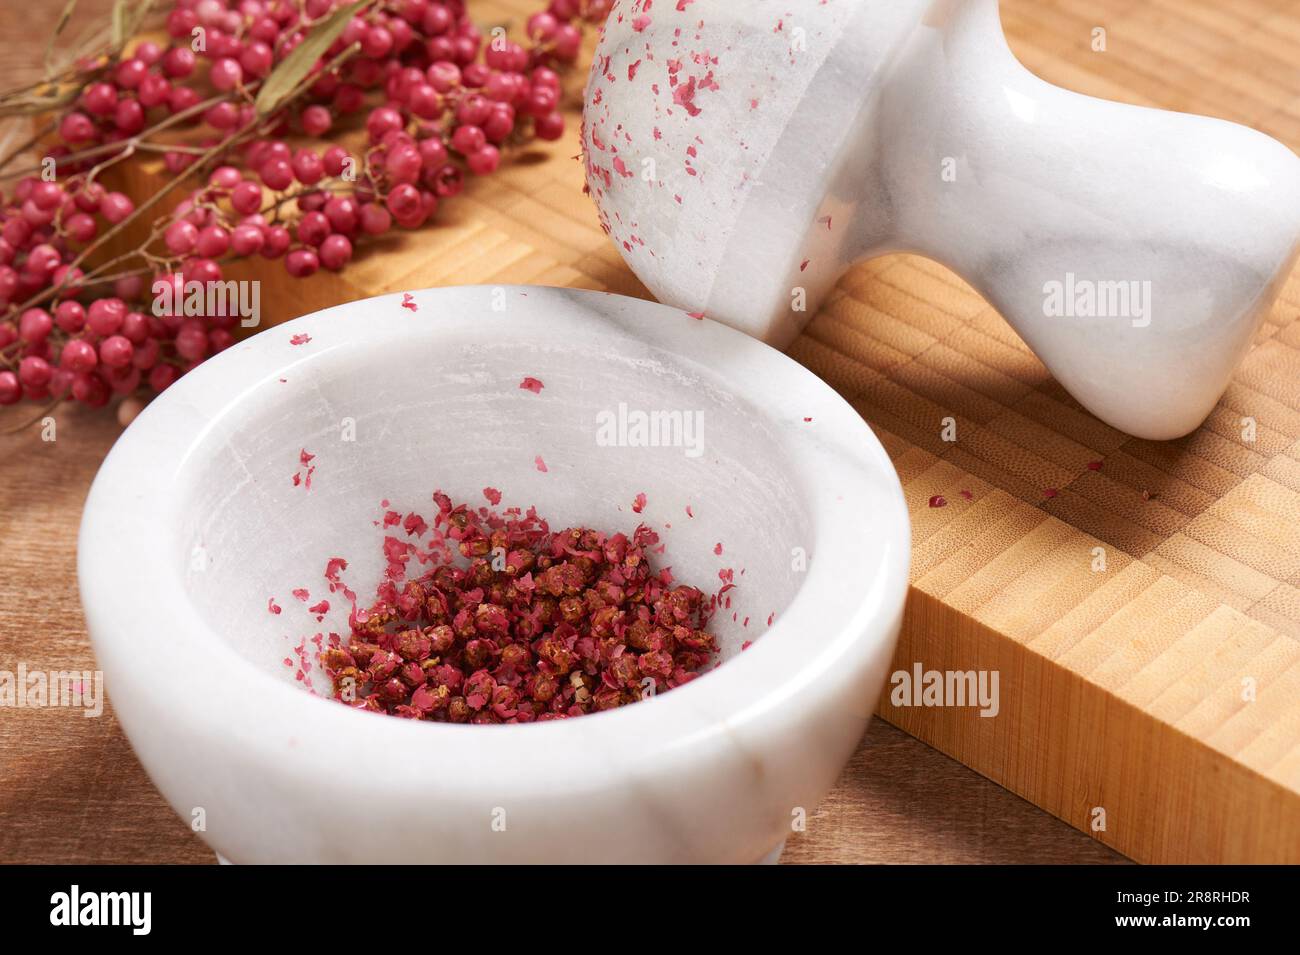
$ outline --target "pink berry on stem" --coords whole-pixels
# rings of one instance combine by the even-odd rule
[[[486,137],[483,130],[475,125],[460,125],[453,133],[451,139],[451,147],[463,155],[468,156],[480,150],[486,143]]]
[[[337,232],[345,234],[352,234],[357,229],[357,203],[352,198],[344,196],[336,196],[331,198],[326,202],[323,211],[333,229]]]
[[[145,125],[145,119],[144,108],[138,100],[130,99],[125,99],[118,102],[114,115],[114,125],[125,134],[132,135],[141,131]]]
[[[60,354],[60,366],[72,373],[77,374],[90,371],[98,364],[98,358],[95,348],[87,341],[80,339],[70,339],[65,344]]]
[[[243,79],[243,69],[237,61],[229,57],[222,57],[213,62],[209,75],[209,81],[214,88],[221,92],[228,92],[233,90],[241,84]]]
[[[442,110],[442,103],[438,92],[431,84],[423,83],[413,86],[407,96],[407,104],[412,113],[418,117],[425,119],[433,119],[440,115]]]
[[[403,146],[390,151],[385,161],[385,171],[392,182],[399,183],[413,183],[418,180],[422,166],[421,156],[417,148],[410,146]]]
[[[89,213],[94,213],[98,211],[105,192],[104,187],[97,182],[91,182],[83,185],[74,192],[74,202],[80,210]]]
[[[352,157],[344,147],[335,145],[328,148],[323,155],[322,160],[326,174],[332,177],[336,177],[342,174],[346,164]]]
[[[320,245],[320,262],[328,270],[337,271],[343,268],[350,259],[353,251],[351,242],[343,235],[336,233],[328,236]]]
[[[400,220],[413,214],[419,207],[420,199],[418,190],[412,185],[403,183],[397,186],[389,192],[386,201],[387,207],[394,217]]]
[[[393,48],[393,35],[389,30],[381,26],[371,26],[361,39],[362,52],[367,56],[373,59],[380,59],[386,56]]]
[[[265,242],[262,230],[255,225],[247,224],[241,224],[234,229],[231,240],[231,247],[234,254],[241,257],[251,255],[261,250]]]
[[[143,313],[136,311],[130,311],[124,317],[120,332],[126,339],[134,345],[140,345],[149,339],[150,329],[148,320]]]
[[[67,334],[74,335],[82,331],[85,326],[86,318],[86,310],[79,302],[69,299],[58,304],[54,311],[54,319],[59,328]]]
[[[33,389],[40,389],[45,387],[49,384],[54,370],[44,358],[33,356],[29,356],[22,359],[19,366],[18,373],[19,380],[25,387]]]
[[[64,230],[69,237],[79,243],[86,243],[92,240],[97,233],[98,227],[94,217],[84,212],[77,212],[67,218],[64,223]]]
[[[323,212],[313,211],[304,214],[299,221],[297,229],[297,237],[300,242],[310,246],[319,246],[331,232],[330,224]]]
[[[260,78],[266,76],[270,71],[273,61],[273,53],[271,47],[266,43],[259,40],[252,40],[244,48],[239,58],[239,63],[243,71],[249,75]]]
[[[315,185],[324,175],[324,165],[320,157],[312,150],[304,148],[296,152],[292,161],[293,172],[297,179],[305,185]]]
[[[199,257],[187,261],[184,266],[184,273],[187,281],[196,281],[202,283],[216,282],[221,280],[222,274],[220,265],[211,259]]]
[[[328,109],[321,105],[316,104],[306,107],[302,112],[300,120],[303,131],[309,136],[316,138],[322,137],[328,133],[332,125],[332,118]]]
[[[467,164],[470,170],[477,175],[487,175],[493,172],[498,168],[500,161],[500,153],[496,146],[488,144],[467,156]]]
[[[139,299],[144,289],[144,277],[138,274],[122,275],[114,281],[114,295],[124,300],[131,301]]]
[[[423,167],[437,169],[447,162],[448,152],[443,142],[438,137],[430,137],[419,141],[417,145]]]
[[[137,88],[149,70],[147,64],[137,58],[131,58],[120,62],[114,74],[114,78],[118,86],[128,91]]]
[[[134,57],[149,66],[151,66],[158,62],[163,53],[163,49],[159,44],[152,41],[144,41],[137,45],[134,51]]]
[[[63,201],[65,195],[62,186],[55,182],[41,181],[33,185],[29,193],[29,198],[40,208],[44,210],[50,210],[59,206]]]
[[[46,340],[53,328],[53,318],[46,310],[38,307],[26,309],[20,316],[18,326],[19,339],[28,344],[36,344]]]
[[[264,242],[261,252],[264,257],[270,259],[277,258],[285,253],[291,244],[292,238],[288,229],[283,226],[278,225],[269,227],[264,230]]]
[[[86,372],[74,376],[71,388],[73,399],[93,408],[101,407],[108,403],[109,396],[109,389],[103,380],[97,375]]]
[[[22,398],[22,387],[17,376],[13,371],[0,371],[0,405],[11,405],[16,403]]]
[[[294,172],[289,162],[283,159],[272,159],[263,165],[260,171],[261,178],[266,185],[273,190],[280,191],[288,188],[294,180]]]
[[[197,361],[207,356],[208,348],[208,340],[207,333],[200,323],[188,323],[178,331],[175,340],[175,347],[177,352],[181,357],[191,361]]]
[[[138,101],[144,108],[151,108],[162,105],[167,102],[171,93],[171,84],[166,78],[155,74],[150,74],[144,78],[137,92]]]
[[[558,112],[553,112],[534,119],[534,131],[539,139],[550,141],[558,140],[563,135],[565,123],[563,115]]]
[[[306,249],[294,249],[287,254],[285,262],[288,273],[295,278],[305,278],[315,273],[319,266],[319,258],[314,251]]]
[[[187,110],[195,106],[201,101],[197,90],[190,87],[179,86],[181,87],[173,87],[168,95],[167,108],[173,114]]]
[[[196,62],[195,53],[187,46],[176,46],[168,50],[162,61],[162,68],[165,76],[175,79],[187,77],[193,72]]]
[[[163,235],[164,243],[171,253],[179,256],[189,254],[194,248],[198,238],[199,230],[189,221],[183,219],[169,224]]]
[[[101,337],[106,337],[116,334],[121,327],[127,312],[127,307],[122,300],[114,298],[103,298],[91,303],[87,311],[86,326],[89,331]]]
[[[157,363],[161,348],[157,338],[147,337],[142,341],[134,344],[136,345],[132,361],[133,366],[143,371],[147,371]]]
[[[213,170],[209,177],[209,184],[225,190],[230,190],[241,183],[243,177],[240,169],[230,165],[224,165]]]
[[[387,209],[379,205],[371,203],[363,206],[360,213],[360,227],[365,233],[373,235],[381,234],[389,230],[392,224],[392,218]]]
[[[112,335],[100,343],[99,352],[100,361],[107,367],[118,369],[125,368],[131,365],[134,354],[134,347],[128,339],[121,335]]]
[[[167,364],[157,364],[150,372],[148,379],[149,386],[156,392],[161,392],[174,383],[178,376],[178,372],[174,365]]]
[[[114,224],[120,223],[133,213],[134,207],[132,200],[120,192],[108,192],[101,201],[100,212],[109,223]]]
[[[366,120],[367,131],[372,141],[382,140],[384,136],[390,132],[401,130],[405,125],[400,113],[391,107],[384,106],[373,109]]]
[[[230,201],[233,209],[242,215],[248,215],[256,213],[261,209],[263,197],[262,188],[255,182],[248,180],[243,180],[231,190]]]
[[[71,144],[79,144],[95,139],[95,126],[91,119],[83,113],[73,111],[66,115],[60,123],[59,132],[63,140]]]
[[[217,225],[210,225],[199,232],[195,249],[200,256],[211,258],[220,258],[230,249],[230,233],[224,227]]]
[[[105,82],[95,82],[86,87],[81,96],[81,103],[86,112],[99,117],[107,117],[112,115],[116,107],[117,101],[117,90],[112,84]]]

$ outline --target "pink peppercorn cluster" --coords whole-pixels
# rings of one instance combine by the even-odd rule
[[[348,645],[323,649],[320,659],[333,683],[335,697],[356,707],[408,718],[459,723],[518,723],[559,719],[616,708],[687,683],[716,658],[717,640],[705,629],[718,601],[693,587],[675,585],[667,568],[654,572],[647,553],[659,537],[642,524],[629,536],[573,527],[554,534],[533,509],[496,511],[456,504],[439,492],[430,553],[420,554],[417,547],[390,536],[384,546],[390,569],[373,605],[353,611]],[[406,579],[405,566],[416,554],[438,566],[416,579]],[[424,521],[411,515],[406,528],[424,531]],[[452,564],[451,547],[469,564]],[[448,549],[442,562],[433,557],[444,544]],[[336,558],[332,568],[347,566]]]
[[[141,42],[126,56],[88,68],[82,93],[57,122],[57,140],[44,153],[58,162],[56,179],[25,176],[0,201],[0,405],[70,398],[94,407],[144,388],[159,392],[201,361],[233,343],[234,316],[153,316],[155,281],[221,282],[225,263],[246,257],[279,258],[295,279],[347,266],[358,242],[394,228],[416,229],[433,217],[440,202],[462,191],[464,174],[487,175],[498,169],[503,146],[532,136],[551,141],[563,134],[559,70],[577,60],[584,26],[602,21],[611,0],[554,0],[526,21],[528,47],[500,36],[485,39],[461,0],[375,0],[352,18],[319,62],[302,94],[268,116],[256,115],[256,89],[344,0],[174,0],[166,17],[167,43]],[[138,203],[98,181],[108,166],[133,159],[139,142],[165,147],[163,164],[171,177],[207,173],[168,217],[158,222],[137,260],[93,268],[101,239],[134,218]],[[324,139],[361,112],[368,142],[357,155],[341,145],[291,147],[284,137]],[[158,125],[188,132],[183,146],[150,139]]]

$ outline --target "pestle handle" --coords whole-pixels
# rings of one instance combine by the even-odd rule
[[[956,270],[995,306],[1070,393],[1102,420],[1137,437],[1166,440],[1191,432],[1211,412],[1300,250],[1300,159],[1282,144],[1255,130],[1225,121],[1104,101],[1060,89],[1031,74],[1012,56],[1001,29],[996,0],[959,0],[935,5],[892,71],[877,116],[891,145],[883,175],[885,186],[898,200],[891,244],[929,255]]]

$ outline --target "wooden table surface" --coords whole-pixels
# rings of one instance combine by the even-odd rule
[[[833,791],[808,821],[808,832],[792,836],[783,859],[788,862],[1123,862],[1118,854],[895,728],[877,719]],[[86,719],[77,709],[0,709],[0,862],[213,862],[212,853],[167,806],[146,777],[109,708],[100,719]],[[65,670],[94,668],[76,590],[75,543],[82,504],[95,471],[120,431],[110,413],[62,407],[56,414],[57,440],[44,442],[36,429],[0,438],[0,670]],[[21,4],[7,0],[0,8],[0,83],[6,85],[41,54],[38,42],[63,4]],[[109,0],[82,0],[80,17],[109,8]],[[0,417],[0,430],[21,416],[11,409]]]

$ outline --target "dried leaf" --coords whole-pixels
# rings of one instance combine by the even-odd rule
[[[78,0],[67,0],[53,31],[47,43],[44,59],[47,80],[52,76],[52,68],[53,56],[56,42],[65,29],[75,10]]]
[[[111,41],[114,48],[119,48],[124,44],[127,35],[128,9],[131,0],[116,0],[111,12]]]
[[[358,0],[337,9],[324,20],[316,25],[308,34],[273,71],[263,84],[256,98],[255,107],[258,116],[264,116],[275,111],[302,81],[307,78],[312,68],[342,33],[354,15],[374,0]]]
[[[19,115],[33,115],[49,112],[70,104],[76,100],[81,91],[74,86],[61,90],[51,88],[44,93],[36,93],[0,99],[0,117]]]
[[[111,42],[113,50],[119,50],[137,33],[147,17],[155,0],[116,0],[112,13]]]

